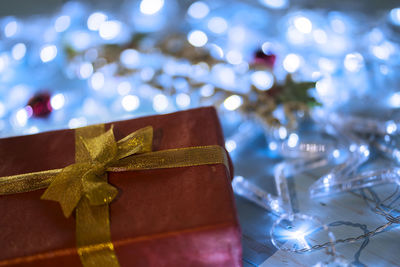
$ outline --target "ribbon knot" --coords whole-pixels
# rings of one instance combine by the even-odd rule
[[[113,131],[113,126],[109,130],[93,138],[87,138],[80,136],[80,141],[82,146],[80,158],[81,162],[74,163],[64,168],[58,173],[42,196],[42,199],[52,200],[60,203],[63,212],[66,217],[70,216],[82,198],[84,197],[88,199],[90,204],[96,206],[109,204],[118,195],[118,189],[108,183],[106,175],[107,168],[117,164],[119,160],[132,155],[147,152],[151,152],[153,133],[152,127],[146,127],[132,133],[116,143]]]

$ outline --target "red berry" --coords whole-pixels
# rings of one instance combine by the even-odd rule
[[[32,109],[32,116],[35,117],[46,117],[52,112],[52,108],[50,102],[51,95],[47,92],[41,92],[36,94],[28,101],[28,107],[29,105]]]
[[[272,53],[268,53],[268,54],[265,53],[261,50],[259,50],[255,52],[254,57],[254,63],[256,64],[265,65],[266,67],[273,68],[276,60],[276,55]]]

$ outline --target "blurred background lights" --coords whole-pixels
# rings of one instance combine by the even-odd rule
[[[389,16],[391,23],[397,26],[400,26],[400,8],[395,8],[391,10]]]
[[[208,49],[209,47],[210,53],[214,58],[221,59],[224,57],[224,52],[221,47],[215,44],[209,44]]]
[[[14,20],[9,22],[8,22],[4,28],[4,33],[5,37],[9,38],[10,37],[14,36],[17,32],[18,28],[18,23]]]
[[[321,44],[326,44],[328,40],[327,34],[326,34],[324,30],[320,29],[315,29],[317,30],[313,31],[313,37],[316,43]]]
[[[140,11],[144,14],[148,15],[152,15],[155,14],[161,10],[164,4],[164,0],[142,0],[140,4]]]
[[[157,112],[161,112],[165,111],[168,107],[169,104],[168,99],[165,95],[161,94],[157,94],[153,99],[153,109]]]
[[[9,63],[9,58],[7,54],[5,53],[1,54],[0,55],[0,72],[3,72],[7,67]]]
[[[225,64],[217,64],[212,67],[212,75],[216,82],[222,84],[226,86],[234,86],[235,84],[236,76],[234,71],[232,67],[228,66]]]
[[[14,45],[11,51],[12,57],[16,60],[20,60],[25,56],[26,52],[26,48],[25,44],[21,43],[18,43]]]
[[[252,84],[256,87],[261,90],[267,90],[271,88],[274,82],[274,77],[272,74],[272,73],[265,71],[257,71],[253,73],[252,73],[250,77]]]
[[[233,140],[227,140],[225,143],[225,147],[228,152],[231,152],[236,149],[237,145],[235,141]]]
[[[199,19],[203,18],[207,16],[210,10],[207,4],[201,1],[199,1],[194,3],[189,7],[188,11],[188,15],[193,18],[198,19]]]
[[[150,81],[153,77],[155,73],[154,69],[150,67],[144,67],[140,72],[140,76],[143,81]]]
[[[184,93],[179,93],[176,97],[176,104],[181,108],[186,108],[190,106],[191,100],[189,95]]]
[[[339,34],[341,34],[345,33],[346,29],[346,25],[343,20],[342,20],[338,18],[335,18],[331,20],[331,24],[330,22],[333,31]]]
[[[72,118],[68,123],[68,127],[72,129],[74,128],[83,127],[87,125],[87,119],[84,117],[80,117],[76,118]]]
[[[284,8],[288,6],[288,0],[259,0],[259,2],[266,6],[270,8],[276,9],[280,9]]]
[[[69,39],[70,43],[70,44],[74,49],[78,51],[82,51],[88,48],[91,44],[91,37],[88,32],[82,31],[74,31],[76,32],[72,32]]]
[[[98,31],[100,28],[101,24],[105,22],[106,21],[108,17],[104,13],[98,12],[94,12],[96,13],[91,14],[88,19],[87,22],[88,29],[94,31]]]
[[[200,88],[200,92],[201,96],[205,97],[209,97],[213,95],[215,91],[214,88],[214,86],[210,84],[206,84],[204,85]]]
[[[226,55],[226,59],[230,64],[237,65],[241,63],[242,63],[243,58],[241,52],[237,50],[229,50]]]
[[[283,66],[286,71],[290,73],[296,72],[299,68],[301,63],[300,57],[296,54],[291,53],[286,56],[283,61]]]
[[[397,93],[392,94],[389,99],[389,106],[393,108],[400,108],[400,92],[395,92]]]
[[[364,61],[362,55],[358,53],[351,53],[346,55],[344,61],[344,65],[347,70],[351,72],[357,72],[363,67]]]
[[[5,113],[6,115],[6,110],[5,106],[1,101],[0,103],[0,118],[4,117]]]
[[[214,17],[209,20],[207,25],[210,31],[217,34],[221,34],[227,31],[228,25],[225,19],[224,19],[220,17]]]
[[[79,71],[79,75],[81,79],[86,79],[90,77],[93,73],[93,65],[91,63],[87,62],[83,62],[80,66]]]
[[[287,134],[287,129],[285,127],[281,126],[280,128],[279,126],[278,133],[280,139],[284,139],[286,138],[288,133]]]
[[[24,107],[23,109],[19,109],[16,113],[15,117],[17,126],[24,127],[27,123],[28,117],[29,119],[28,113]]]
[[[97,72],[93,74],[90,80],[90,84],[91,86],[94,90],[98,90],[102,88],[103,88],[105,80],[104,75],[104,74],[100,72]]]
[[[9,90],[8,105],[14,108],[16,108],[25,104],[29,99],[32,90],[33,89],[24,84],[17,84]]]
[[[84,100],[82,109],[85,115],[86,114],[89,116],[97,115],[100,108],[98,102],[92,98],[89,97]]]
[[[126,49],[121,53],[120,58],[121,63],[126,67],[132,69],[138,67],[140,61],[139,54],[136,50],[132,49]]]
[[[273,151],[277,150],[278,146],[276,142],[272,141],[270,142],[269,142],[268,146],[271,151]]]
[[[69,28],[71,22],[71,18],[69,16],[65,15],[58,17],[55,22],[54,27],[56,32],[63,32]]]
[[[233,96],[230,96],[224,100],[223,104],[225,108],[226,109],[230,111],[236,110],[238,108],[242,105],[242,98],[240,96],[236,95],[231,95]]]
[[[32,126],[30,127],[26,130],[27,135],[28,134],[34,134],[39,133],[39,128],[35,126]]]
[[[40,57],[43,62],[49,62],[53,60],[57,55],[57,47],[54,45],[47,45],[42,48],[40,53]]]
[[[111,20],[113,21],[106,21],[101,24],[99,30],[99,36],[105,40],[111,40],[117,37],[120,33],[122,29],[122,23],[116,20]]]
[[[229,40],[235,43],[242,43],[245,41],[246,35],[246,29],[240,26],[236,26],[231,28],[230,28],[228,32],[228,36]]]
[[[337,66],[336,65],[333,61],[327,58],[321,57],[318,61],[318,66],[321,70],[323,72],[331,73],[335,72]]]
[[[138,97],[135,95],[128,95],[124,96],[121,103],[123,108],[128,112],[136,110],[140,105],[140,101]]]
[[[371,50],[374,56],[382,60],[388,60],[391,55],[391,54],[395,52],[395,49],[392,43],[386,41],[379,45],[375,45],[371,47]]]
[[[333,150],[332,154],[334,158],[339,158],[340,156],[340,151],[338,149],[334,149],[336,150]]]
[[[87,50],[84,55],[85,60],[87,60],[91,62],[92,62],[96,60],[98,56],[98,52],[96,48],[91,48]]]
[[[201,47],[205,45],[207,43],[208,39],[206,34],[202,31],[198,30],[194,30],[194,31],[189,32],[188,36],[188,40],[190,44],[196,47]]]
[[[118,94],[122,96],[129,94],[129,91],[130,93],[132,87],[130,82],[126,81],[124,81],[120,83],[119,84],[117,88]]]
[[[381,29],[377,28],[374,28],[367,34],[368,38],[371,43],[376,44],[380,42],[384,39],[384,35]]]
[[[293,44],[301,44],[305,42],[306,40],[304,34],[303,34],[297,30],[294,26],[290,26],[287,30],[286,35],[288,41]]]
[[[289,137],[287,141],[288,146],[291,148],[292,148],[296,147],[297,143],[298,143],[299,139],[298,135],[295,133],[291,133],[289,136]]]
[[[64,106],[65,102],[65,98],[62,92],[51,97],[50,103],[52,108],[55,110],[59,110],[60,109]]]
[[[295,27],[298,31],[302,33],[307,34],[311,33],[312,29],[312,25],[311,21],[307,18],[303,16],[299,16],[294,18],[294,22],[293,22]]]
[[[389,134],[394,134],[397,130],[397,126],[395,122],[393,121],[388,121],[386,124],[386,133]]]

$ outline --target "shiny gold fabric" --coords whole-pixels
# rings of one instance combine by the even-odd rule
[[[151,152],[153,136],[153,127],[146,127],[134,132],[117,142],[115,140],[112,128],[105,132],[104,125],[96,125],[88,127],[76,129],[75,134],[75,163],[62,169],[51,170],[4,177],[0,177],[0,194],[10,194],[31,191],[48,187],[41,199],[53,200],[60,203],[64,214],[68,218],[76,208],[76,234],[78,253],[84,266],[100,267],[105,266],[119,266],[118,260],[115,254],[110,234],[109,209],[108,204],[118,195],[118,190],[107,182],[106,171],[125,171],[149,169],[171,168],[212,164],[223,164],[228,167],[227,155],[221,146],[205,146],[173,149]],[[96,247],[96,249],[86,249],[89,247]]]

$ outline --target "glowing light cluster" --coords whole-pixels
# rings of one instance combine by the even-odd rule
[[[148,15],[152,15],[155,14],[161,10],[164,5],[164,0],[142,0],[140,4],[140,11],[144,14]]]
[[[9,57],[6,53],[2,53],[1,55],[0,53],[0,73],[4,71],[7,67],[9,63]]]
[[[22,109],[20,109],[16,112],[15,117],[16,121],[15,121],[18,126],[23,127],[26,125],[29,117],[28,111],[24,108]]]
[[[80,66],[79,71],[79,75],[81,79],[88,79],[93,73],[93,65],[89,62],[83,62]]]
[[[361,54],[357,53],[350,53],[352,54],[347,54],[344,60],[344,66],[348,71],[353,72],[357,72],[362,68],[364,64],[364,60]]]
[[[22,43],[18,43],[14,45],[11,52],[12,56],[15,60],[20,60],[25,57],[26,51],[26,45]]]
[[[176,104],[181,108],[185,108],[189,107],[190,103],[191,103],[191,99],[189,95],[184,93],[179,93],[176,97]]]
[[[98,12],[94,12],[96,13],[91,14],[88,19],[87,22],[88,29],[92,31],[98,31],[100,28],[101,24],[105,22],[108,18],[104,13]]]
[[[124,97],[123,98],[121,103],[124,109],[129,112],[129,111],[133,111],[139,108],[140,104],[140,100],[139,99],[136,95],[127,95]]]
[[[233,140],[227,140],[225,143],[225,147],[228,152],[231,152],[236,149],[237,145],[235,141]]]
[[[240,51],[236,50],[229,50],[226,55],[226,59],[230,64],[237,65],[243,62],[243,57]]]
[[[56,32],[62,32],[66,31],[69,27],[71,23],[71,19],[70,16],[64,15],[59,17],[58,17],[55,22],[54,27]]]
[[[391,19],[392,24],[399,26],[400,26],[400,8],[395,8],[391,10],[389,15],[390,21]]]
[[[167,97],[165,95],[161,94],[157,94],[153,99],[153,109],[157,112],[163,112],[167,109],[169,105],[169,101]]]
[[[231,111],[235,110],[241,106],[243,101],[241,96],[236,95],[232,95],[225,99],[224,103],[223,104],[225,108],[226,109]]]
[[[197,19],[201,19],[207,16],[210,11],[210,10],[207,4],[201,1],[199,1],[194,3],[189,7],[188,11],[188,15],[193,18]]]
[[[257,71],[253,73],[250,76],[252,84],[261,90],[267,90],[271,88],[273,86],[274,82],[274,77],[272,73],[267,71]]]
[[[50,103],[52,108],[55,110],[59,110],[60,109],[64,106],[65,102],[65,98],[62,92],[51,97]]]
[[[44,63],[52,61],[57,55],[57,47],[54,45],[46,45],[41,49],[40,56],[41,59]]]
[[[118,93],[123,96],[129,94],[129,92],[130,92],[132,88],[131,83],[128,82],[128,81],[124,81],[120,83],[117,88]]]
[[[294,73],[295,72],[300,68],[301,62],[300,56],[299,56],[296,54],[291,53],[286,56],[283,62],[283,66],[286,71],[290,73]]]
[[[303,16],[299,16],[294,19],[294,25],[297,30],[302,33],[307,34],[311,33],[312,29],[312,22],[307,18]]]
[[[121,53],[120,58],[121,63],[126,67],[132,69],[138,67],[140,62],[140,56],[138,52],[136,50],[132,49],[126,49]]]
[[[18,25],[17,21],[14,20],[7,23],[4,28],[4,33],[5,37],[9,38],[15,36],[18,30]]]
[[[201,47],[205,45],[207,43],[208,39],[207,35],[202,31],[198,30],[194,30],[188,33],[188,40],[190,44],[196,47]]]
[[[90,80],[90,84],[91,86],[94,90],[98,90],[102,88],[103,88],[105,82],[105,78],[103,73],[99,72],[97,72],[93,74]]]
[[[111,40],[115,38],[120,34],[122,29],[122,23],[116,20],[109,20],[111,21],[106,21],[101,24],[99,30],[99,36],[105,40]]]
[[[279,9],[286,8],[288,5],[288,0],[259,0],[259,2],[268,7],[274,9]]]
[[[207,25],[210,30],[211,31],[217,34],[221,34],[225,32],[228,28],[228,26],[227,22],[224,18],[220,17],[214,17],[209,20]]]

